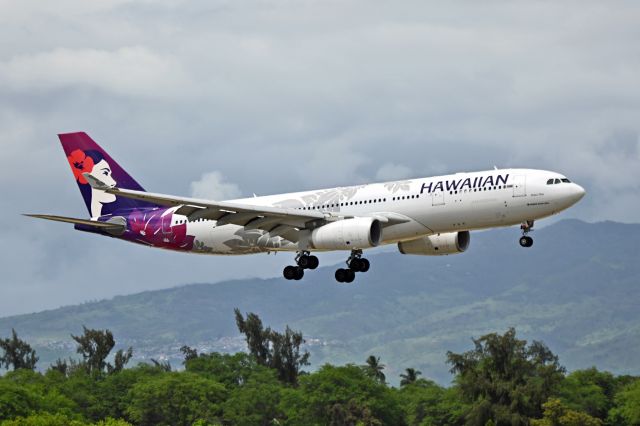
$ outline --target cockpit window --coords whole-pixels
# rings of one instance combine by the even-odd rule
[[[554,183],[554,179],[550,179],[547,181],[547,185],[550,185]]]
[[[561,178],[562,182],[567,183],[571,183],[571,181],[567,178],[562,178],[562,180]]]
[[[556,178],[554,182],[556,184],[560,184],[561,182],[561,180]]]

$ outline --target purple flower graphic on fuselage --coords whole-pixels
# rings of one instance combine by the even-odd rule
[[[136,210],[128,215],[128,230],[126,236],[131,239],[138,242],[156,247],[187,251],[192,250],[194,242],[195,236],[187,235],[187,223],[175,224],[172,227],[172,220],[173,212],[169,212],[168,209],[151,209],[149,210]]]

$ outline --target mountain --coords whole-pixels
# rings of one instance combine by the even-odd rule
[[[0,335],[7,336],[12,327],[39,352],[42,366],[59,356],[67,356],[75,352],[69,334],[80,334],[82,326],[111,329],[121,346],[133,346],[138,359],[167,358],[179,365],[179,347],[186,344],[205,350],[240,351],[244,346],[235,326],[233,308],[258,313],[266,324],[280,330],[287,324],[307,336],[313,367],[325,363],[362,363],[369,354],[376,354],[387,366],[386,375],[393,383],[406,367],[422,370],[423,375],[445,384],[450,381],[446,359],[446,351],[460,352],[473,348],[471,338],[490,332],[502,332],[513,325],[521,338],[544,341],[569,370],[594,366],[617,373],[640,374],[640,268],[639,257],[640,225],[605,222],[591,224],[575,220],[564,220],[534,232],[535,245],[527,250],[517,245],[518,230],[514,228],[472,233],[470,249],[462,255],[437,257],[405,256],[398,253],[384,252],[370,256],[372,267],[368,273],[358,275],[353,284],[337,284],[332,277],[336,266],[310,271],[300,283],[277,278],[228,281],[215,284],[196,284],[118,297],[108,300],[0,319]]]

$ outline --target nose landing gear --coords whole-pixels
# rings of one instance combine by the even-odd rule
[[[335,271],[335,277],[336,281],[343,283],[350,283],[354,281],[356,272],[367,272],[370,267],[370,263],[367,259],[362,257],[362,250],[357,249],[352,251],[350,256],[346,263],[347,263],[348,268],[341,268]]]
[[[533,230],[534,222],[532,219],[521,224],[521,229],[523,234],[521,238],[519,240],[519,244],[523,247],[531,247],[533,244],[533,240],[530,236],[526,235]]]
[[[303,278],[305,269],[310,269],[312,270],[317,268],[319,264],[319,260],[316,256],[312,255],[307,251],[303,251],[298,253],[295,259],[297,266],[288,266],[284,268],[283,273],[284,278],[288,280],[299,280]]]

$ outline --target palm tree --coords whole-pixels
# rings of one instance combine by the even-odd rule
[[[385,365],[380,363],[380,358],[373,355],[370,355],[366,360],[366,365],[363,367],[367,375],[375,379],[381,383],[385,383],[386,377],[382,371],[385,367]]]
[[[418,376],[422,374],[420,370],[416,370],[413,368],[406,368],[406,374],[401,374],[400,376],[402,379],[400,383],[401,386],[404,386],[415,383],[418,379]]]

